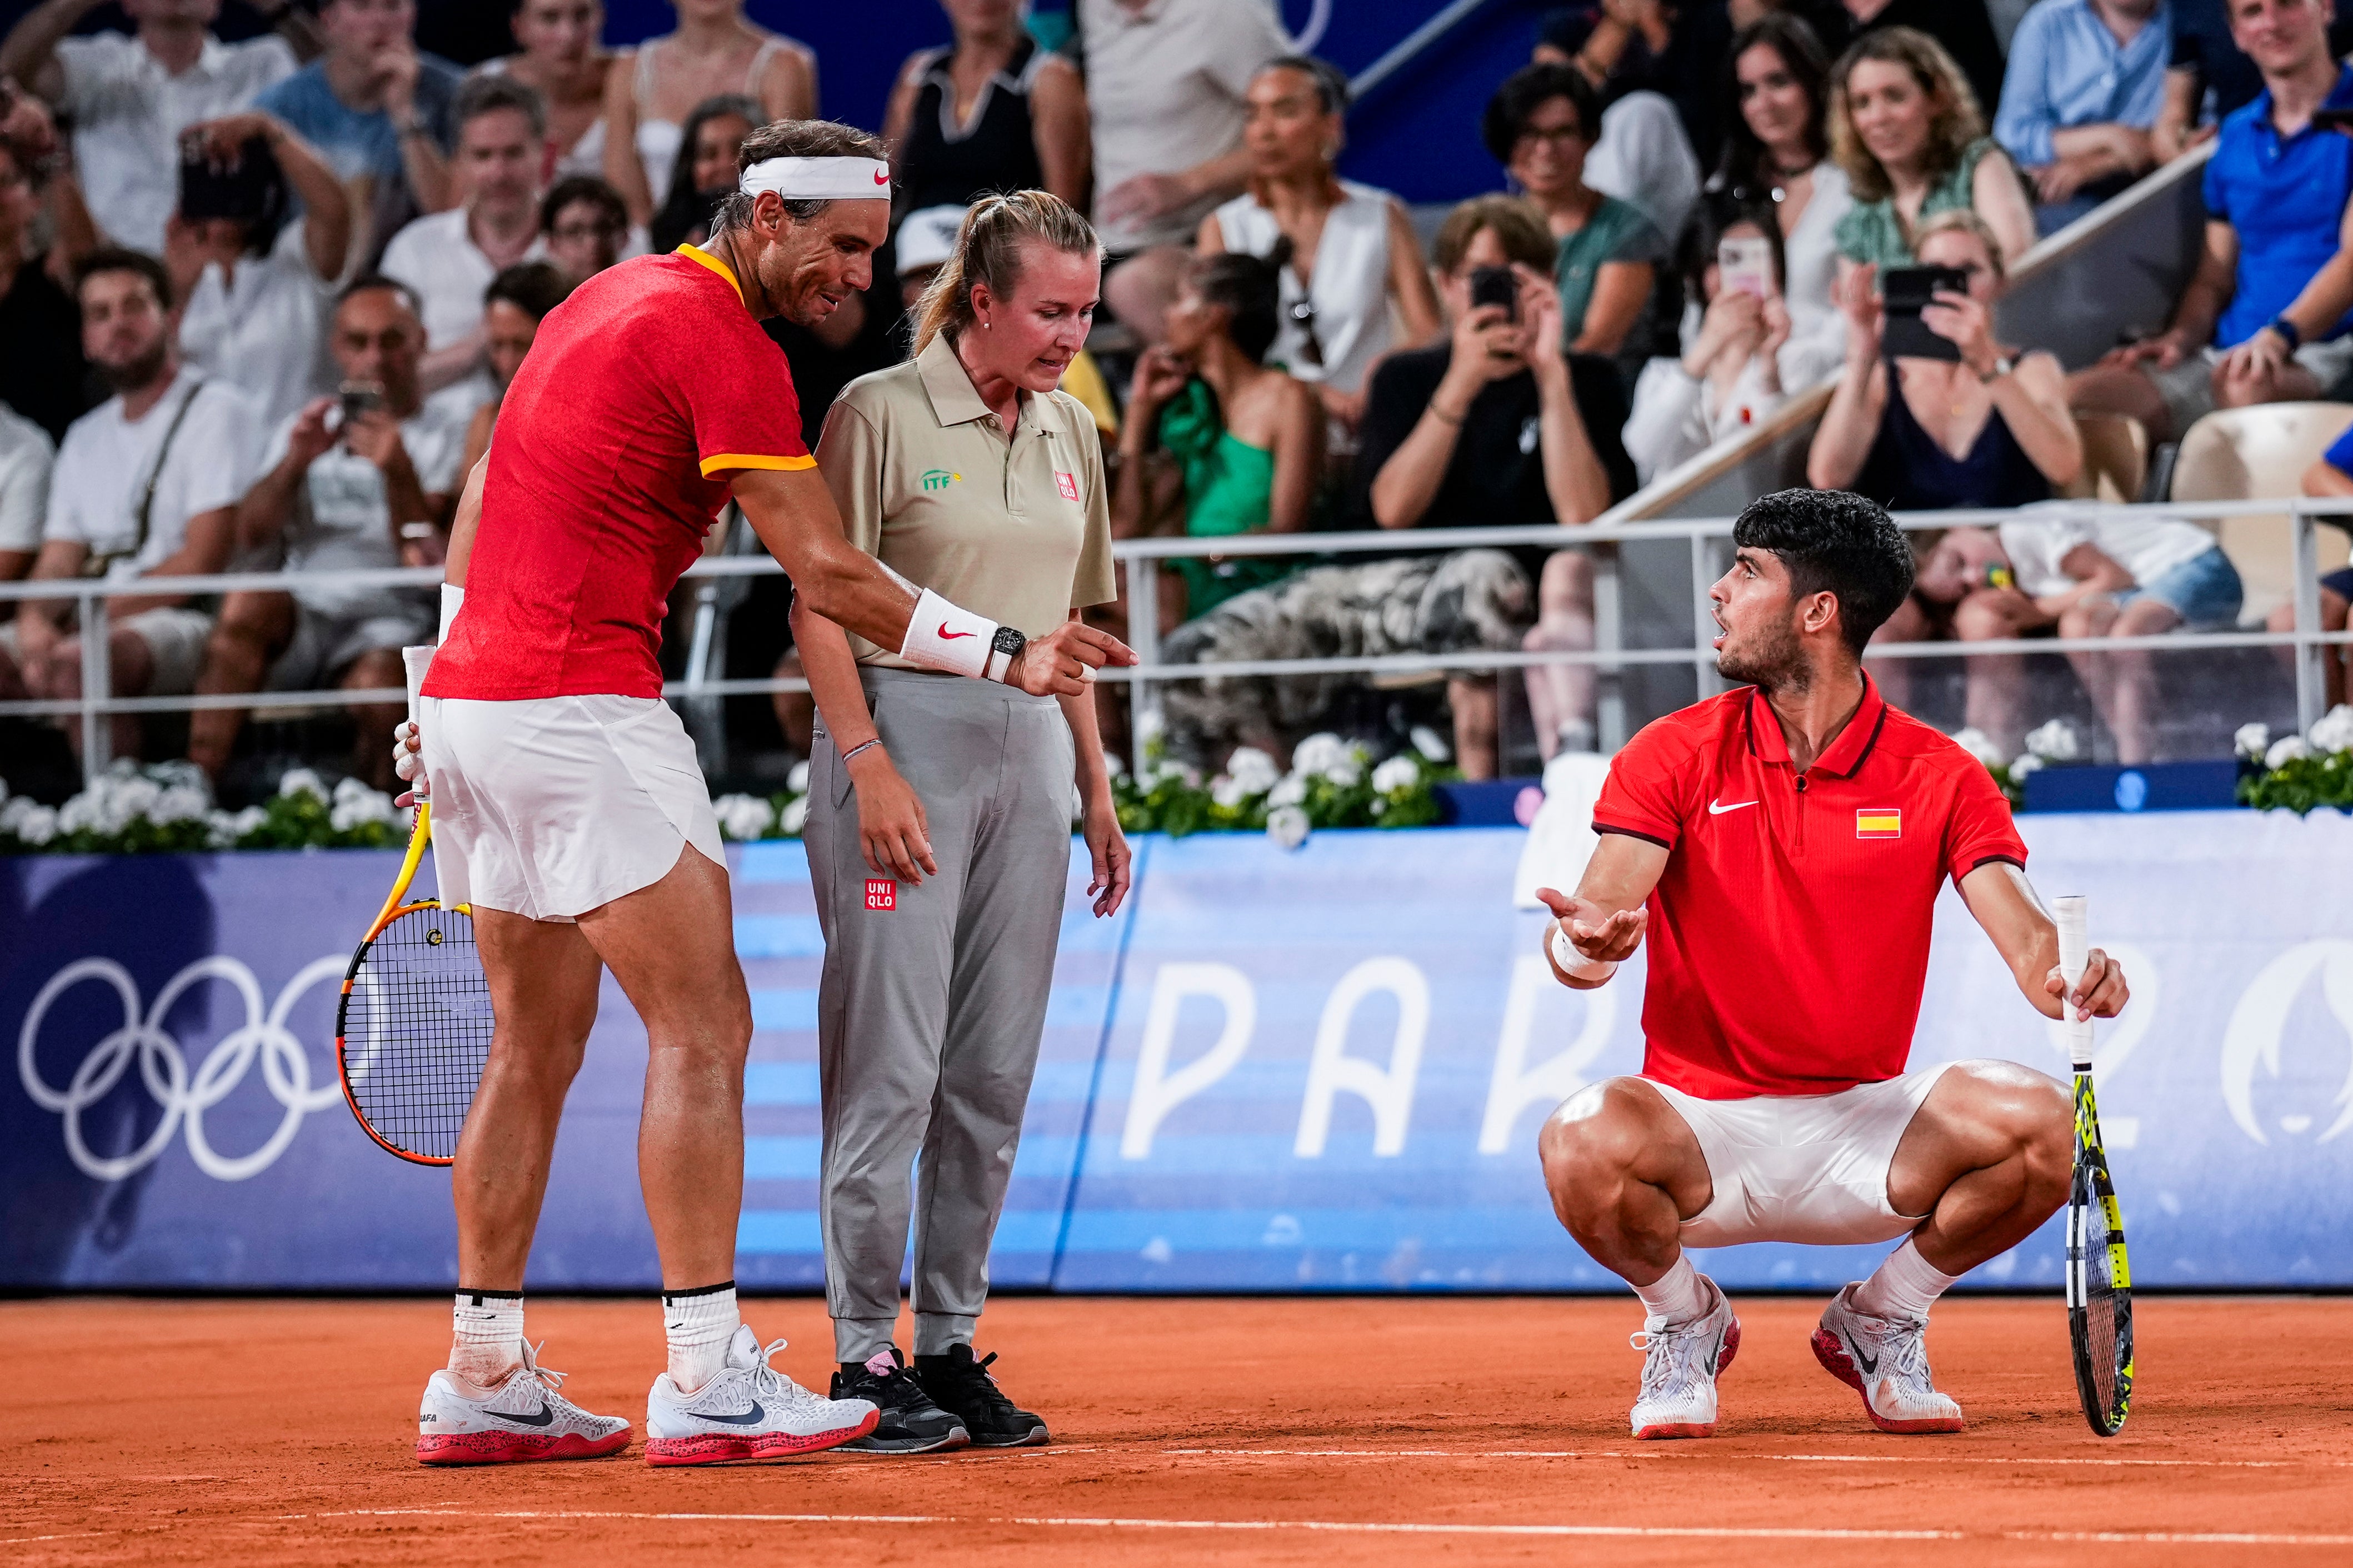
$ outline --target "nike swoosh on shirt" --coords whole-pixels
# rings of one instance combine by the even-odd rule
[[[543,1427],[549,1426],[554,1418],[552,1408],[544,1403],[536,1412],[527,1414],[494,1411],[487,1411],[484,1413],[506,1421],[529,1427]]]
[[[944,640],[950,640],[955,638],[975,637],[976,633],[967,632],[957,633],[949,631],[944,623],[941,623],[937,635]]]
[[[758,1424],[765,1419],[765,1412],[760,1404],[754,1400],[747,1412],[732,1415],[727,1415],[706,1412],[690,1412],[698,1418],[725,1424],[747,1426]]]
[[[1758,804],[1757,799],[1746,802],[1733,803],[1728,805],[1712,801],[1708,807],[1709,815],[1722,815],[1725,813]]]

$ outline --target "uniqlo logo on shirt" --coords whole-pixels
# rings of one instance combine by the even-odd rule
[[[1058,489],[1063,499],[1075,502],[1081,499],[1075,476],[1070,473],[1057,471],[1055,475]]]
[[[1901,816],[1899,808],[1858,808],[1856,814],[1856,837],[1860,839],[1901,839]]]
[[[870,879],[866,882],[866,907],[871,910],[895,910],[895,879]]]

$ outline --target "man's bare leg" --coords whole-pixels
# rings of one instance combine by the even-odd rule
[[[2066,1201],[2073,1166],[2073,1109],[2068,1089],[2045,1075],[2013,1063],[1984,1060],[1958,1063],[1945,1073],[1908,1124],[1893,1157],[1888,1182],[1889,1203],[1898,1213],[1927,1216],[1909,1240],[1923,1259],[1945,1274],[1957,1276],[2012,1247],[2031,1235]]]
[[[293,637],[296,604],[290,594],[257,591],[227,595],[209,637],[195,689],[200,695],[254,692],[261,688],[271,662],[283,653]],[[195,710],[190,720],[189,758],[216,781],[229,760],[248,711],[240,708]],[[390,724],[364,731],[370,736],[380,735]],[[371,740],[369,747],[379,753],[383,748]]]

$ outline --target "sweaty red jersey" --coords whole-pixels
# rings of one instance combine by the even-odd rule
[[[501,407],[461,610],[423,689],[434,697],[500,700],[591,693],[658,698],[659,628],[670,592],[697,554],[740,469],[813,468],[801,437],[797,401],[785,355],[745,309],[733,274],[721,259],[686,247],[670,256],[628,260],[587,280],[545,319]]]
[[[1780,729],[1761,694],[1741,688],[1651,722],[1616,755],[1594,811],[1596,832],[1630,834],[1667,847],[1668,865],[1648,901],[1645,1076],[1703,1099],[1820,1095],[1901,1075],[1910,1052],[1929,952],[1933,907],[1943,882],[1996,859],[2023,867],[2027,854],[2005,800],[1982,764],[1941,733],[1886,704],[1867,677],[1862,705],[1831,746],[1801,775],[1794,771]]]

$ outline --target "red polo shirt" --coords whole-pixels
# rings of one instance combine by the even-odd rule
[[[1934,905],[1942,884],[1994,859],[2023,867],[2027,856],[2006,802],[1983,765],[1943,734],[1886,704],[1866,676],[1862,705],[1836,740],[1802,775],[1794,770],[1778,723],[1756,689],[1735,689],[1652,722],[1617,754],[1595,808],[1594,830],[1643,837],[1669,848],[1667,867],[1648,901],[1645,1076],[1704,1099],[1820,1095],[1901,1075],[1908,1058],[1927,965]]]

